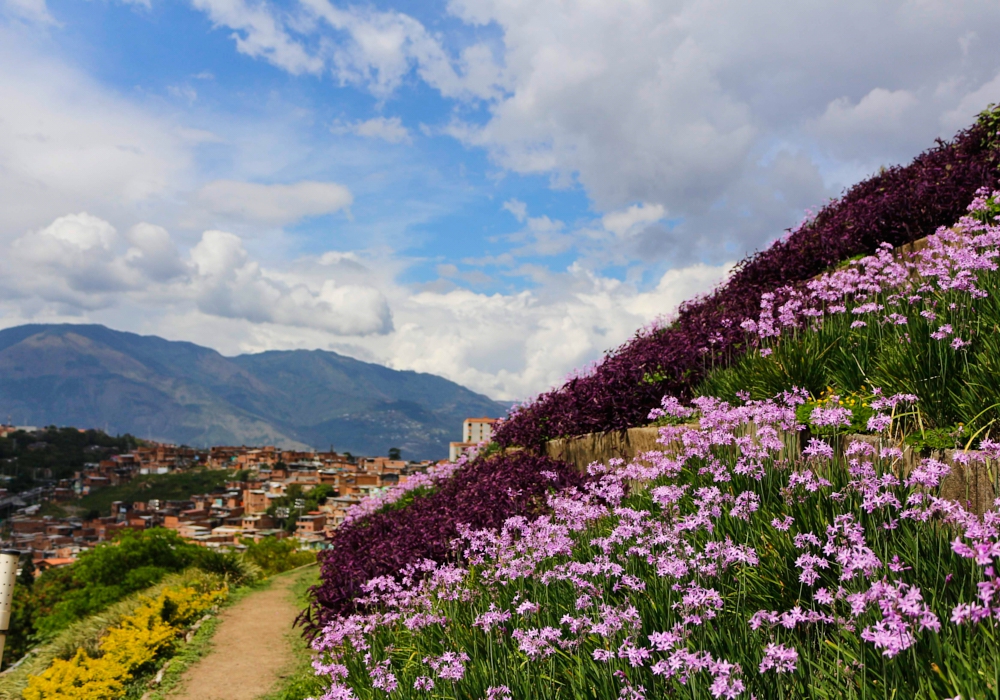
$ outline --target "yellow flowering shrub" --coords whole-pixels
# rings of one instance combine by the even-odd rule
[[[147,600],[116,626],[108,631],[99,644],[101,656],[93,658],[80,648],[74,657],[68,660],[58,659],[43,673],[30,678],[24,693],[25,700],[111,700],[121,696],[125,685],[138,670],[155,660],[160,654],[170,649],[177,636],[197,617],[226,597],[228,590],[224,587],[215,591],[200,592],[193,587],[167,588],[155,598]]]

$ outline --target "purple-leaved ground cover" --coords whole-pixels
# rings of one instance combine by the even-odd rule
[[[395,574],[404,567],[425,560],[446,561],[453,557],[451,543],[462,525],[478,528],[499,527],[508,517],[534,513],[545,509],[545,496],[551,490],[582,483],[583,476],[570,464],[523,452],[514,452],[441,466],[430,475],[393,489],[388,493],[366,501],[351,514],[349,520],[334,532],[328,548],[319,554],[322,582],[312,590],[312,607],[303,621],[310,630],[352,607],[362,585],[373,577]],[[430,489],[399,509],[385,507],[418,488]]]
[[[940,142],[904,167],[891,167],[858,184],[766,250],[744,259],[724,285],[705,297],[684,304],[668,327],[643,329],[629,342],[609,353],[589,371],[515,409],[496,431],[496,441],[505,446],[519,445],[535,449],[554,437],[622,429],[642,424],[664,394],[686,398],[710,368],[728,363],[745,352],[747,338],[738,323],[757,314],[762,295],[789,284],[800,284],[851,256],[874,253],[882,243],[895,247],[923,237],[958,219],[978,189],[997,187],[999,156],[997,134],[1000,112],[991,106],[976,122],[949,142]]]

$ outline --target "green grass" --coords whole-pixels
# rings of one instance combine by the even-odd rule
[[[159,475],[142,475],[128,483],[117,486],[99,489],[75,502],[74,507],[85,512],[96,511],[103,515],[109,515],[112,502],[119,501],[128,503],[153,499],[168,500],[187,500],[194,494],[210,493],[223,486],[232,474],[224,470],[210,470],[201,468],[187,472],[181,472]]]

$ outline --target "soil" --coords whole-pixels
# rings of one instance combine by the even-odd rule
[[[170,695],[170,700],[252,700],[266,694],[276,683],[287,668],[295,662],[287,638],[298,612],[290,587],[296,580],[295,576],[282,576],[275,579],[271,586],[265,590],[252,594],[220,613],[220,623],[214,634],[211,651],[185,672],[177,691]]]

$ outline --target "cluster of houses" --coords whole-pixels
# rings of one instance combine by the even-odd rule
[[[71,563],[85,549],[114,537],[119,530],[161,527],[176,531],[181,537],[208,547],[240,548],[245,541],[271,537],[294,537],[302,547],[322,548],[331,533],[343,520],[349,508],[371,492],[404,482],[413,474],[426,471],[434,462],[401,460],[388,457],[354,457],[334,452],[294,451],[270,447],[223,446],[200,449],[155,443],[87,464],[73,479],[47,490],[46,499],[67,504],[98,489],[123,484],[141,475],[174,473],[201,467],[235,474],[223,490],[176,501],[158,500],[114,503],[108,516],[90,518],[73,516],[64,518],[42,515],[38,504],[22,508],[4,522],[2,546],[30,553],[39,569]],[[463,442],[451,444],[451,460],[492,437],[493,418],[472,418],[463,423]],[[306,496],[312,489],[322,486],[328,495],[320,502]]]
[[[303,547],[321,548],[332,530],[343,520],[348,509],[369,492],[397,484],[432,465],[430,461],[406,461],[384,457],[351,458],[332,452],[321,453],[284,451],[273,448],[222,447],[209,450],[205,461],[195,460],[189,449],[160,445],[108,459],[78,475],[86,491],[125,482],[141,473],[164,473],[187,468],[199,462],[213,468],[237,472],[238,479],[229,480],[222,491],[206,494],[193,494],[185,500],[171,501],[158,500],[112,503],[110,516],[90,518],[72,516],[63,518],[41,515],[39,505],[26,507],[4,522],[3,547],[31,553],[39,569],[71,563],[85,549],[112,538],[120,529],[162,527],[174,530],[182,537],[208,547],[239,548],[245,539],[294,536]],[[326,485],[329,495],[312,510],[305,510],[307,498],[294,499],[287,506],[274,506],[287,500],[290,493],[305,495],[319,485]],[[294,522],[294,531],[278,527],[279,523]]]

